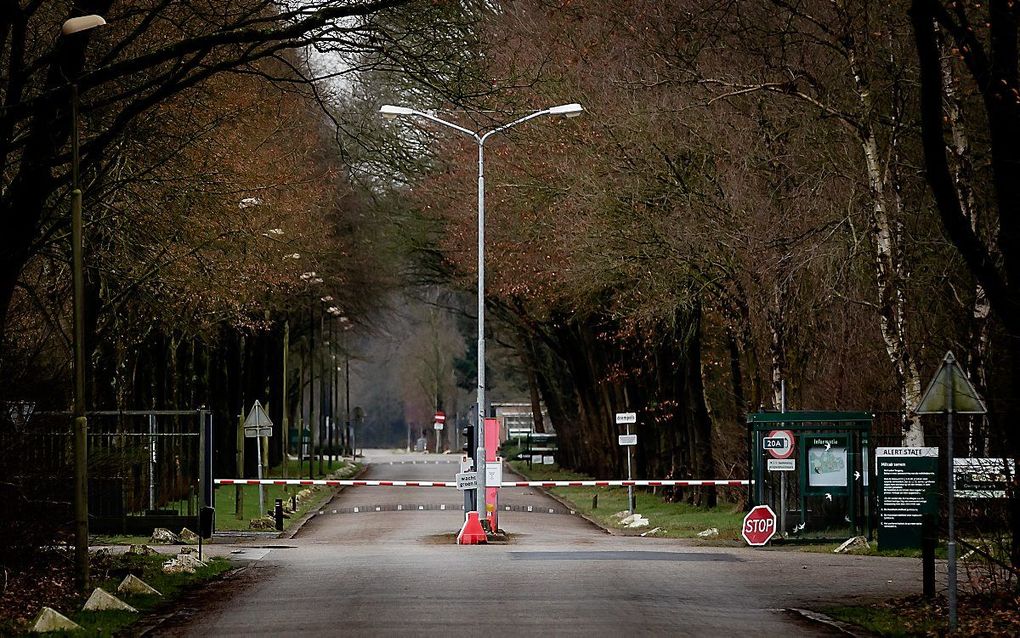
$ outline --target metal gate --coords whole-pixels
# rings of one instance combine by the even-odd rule
[[[211,476],[211,414],[205,410],[123,410],[88,412],[88,501],[90,533],[149,535],[156,526],[178,531],[184,526],[197,532],[199,510],[211,502],[211,481],[201,481],[202,475]],[[73,458],[71,420],[69,413],[34,413],[30,421],[16,432],[0,433],[0,445],[19,452],[22,457],[19,464],[25,479],[52,483],[49,493],[61,495],[58,505],[69,506]]]

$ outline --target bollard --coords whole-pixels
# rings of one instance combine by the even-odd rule
[[[593,510],[597,509],[598,505],[598,495],[597,493],[593,495],[592,500],[592,508]]]
[[[275,527],[277,531],[283,531],[284,527],[283,506],[283,499],[275,499],[274,518],[275,516]]]
[[[935,596],[935,553],[937,542],[937,534],[932,520],[930,515],[925,515],[922,522],[922,567],[923,595],[926,600],[932,600]]]

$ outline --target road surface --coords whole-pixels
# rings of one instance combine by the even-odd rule
[[[300,635],[305,636],[445,635],[624,635],[718,636],[755,629],[759,635],[792,636],[834,635],[832,630],[784,610],[817,606],[830,602],[872,599],[920,591],[920,566],[917,560],[699,546],[688,541],[608,535],[577,516],[547,513],[564,507],[538,491],[525,488],[502,490],[502,503],[533,508],[533,512],[503,512],[499,525],[512,535],[507,545],[456,546],[450,537],[461,525],[461,494],[452,488],[347,488],[310,520],[293,539],[255,543],[234,557],[253,559],[241,578],[188,601],[190,619],[173,618],[156,629],[155,635],[206,636]],[[451,480],[458,467],[449,456],[399,454],[387,451],[368,452],[370,479]]]

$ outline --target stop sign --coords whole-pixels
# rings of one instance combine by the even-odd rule
[[[776,513],[767,505],[757,505],[744,517],[741,535],[750,546],[762,546],[768,543],[776,531]]]

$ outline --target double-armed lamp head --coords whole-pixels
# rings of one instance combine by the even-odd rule
[[[399,116],[413,115],[416,112],[411,108],[392,105],[387,104],[380,107],[379,112],[386,120],[392,120]],[[562,115],[566,117],[575,117],[579,115],[583,112],[583,107],[577,103],[571,103],[553,107],[545,110],[552,115]]]

